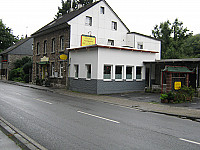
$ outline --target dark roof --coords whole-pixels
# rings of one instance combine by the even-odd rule
[[[128,31],[129,32],[130,32],[128,28],[126,26],[118,16],[108,4],[105,0],[101,0],[97,1],[93,3],[87,5],[77,10],[75,10],[69,13],[64,15],[59,18],[54,20],[40,29],[31,35],[34,36],[38,34],[51,28],[53,28],[62,24],[67,24],[67,22],[78,16],[80,14],[92,7],[102,1],[104,1],[106,4],[117,17],[126,28]]]
[[[19,41],[13,45],[2,52],[1,51],[0,55],[8,53],[15,49],[27,41],[33,37],[29,37],[27,38],[26,38],[22,40]]]
[[[187,67],[183,66],[166,66],[164,70],[161,71],[166,72],[182,73],[193,73],[193,71],[189,70]]]
[[[161,40],[156,38],[146,35],[140,33],[134,32],[130,32],[127,34],[135,34],[139,35],[153,39],[159,41],[163,41]]]

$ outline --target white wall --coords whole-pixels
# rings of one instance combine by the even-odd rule
[[[125,70],[126,66],[133,66],[134,68],[134,75],[133,79],[136,79],[136,66],[142,66],[142,79],[145,79],[145,67],[143,63],[143,61],[150,61],[155,60],[156,54],[157,53],[139,52],[132,51],[126,50],[121,50],[109,48],[99,48],[98,53],[98,79],[103,79],[103,76],[104,64],[107,64],[115,66],[116,65],[123,65],[124,67],[124,80],[125,78],[125,74],[126,74]],[[113,67],[113,74],[115,71],[115,67]],[[113,78],[114,80],[114,75]]]
[[[67,23],[71,25],[71,27],[70,48],[79,47],[81,44],[81,36],[82,34],[86,35],[90,35],[87,33],[91,32],[93,37],[95,35],[97,44],[100,44],[107,45],[108,38],[114,40],[115,46],[122,46],[126,45],[126,35],[128,31],[125,27],[115,15],[103,1],[102,1],[97,4],[91,8],[87,10],[81,14],[70,21]],[[92,17],[92,26],[89,26],[85,25],[86,16],[88,16]],[[111,29],[111,25],[112,21],[118,22],[117,23],[117,31]],[[101,6],[105,8],[105,14],[100,14],[100,8]]]
[[[78,64],[79,66],[79,78],[86,78],[86,64],[91,64],[91,78],[93,79],[97,79],[97,68],[98,70],[97,66],[98,60],[97,54],[98,56],[97,50],[93,50],[90,49],[86,50],[80,50],[70,51],[69,58],[70,68],[69,77],[70,77],[74,78],[75,76],[75,72],[74,74],[75,70],[74,65]]]

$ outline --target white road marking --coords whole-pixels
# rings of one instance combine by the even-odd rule
[[[99,116],[91,114],[85,112],[79,111],[76,112],[83,114],[97,118],[101,119],[115,123],[119,124],[120,122],[106,118]]]
[[[181,138],[178,138],[183,141],[184,141],[195,144],[200,145],[200,143],[193,141]]]
[[[35,100],[43,102],[51,105],[52,103],[42,100],[38,99],[35,99]]]

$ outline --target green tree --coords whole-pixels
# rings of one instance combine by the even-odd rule
[[[58,7],[58,11],[56,17],[56,18],[60,18],[59,17],[64,15],[65,14],[69,13],[71,8],[75,9],[74,10],[78,9],[78,4],[82,4],[83,6],[87,5],[94,2],[92,1],[94,0],[65,0],[67,1],[62,0],[61,3],[62,3],[62,7]],[[72,1],[72,5],[71,3]]]
[[[4,24],[3,23],[1,19],[0,20],[0,52],[6,49],[11,46],[19,40],[12,34],[11,29]]]
[[[162,40],[162,44],[161,45],[162,51],[161,56],[163,59],[172,58],[182,58],[186,57],[184,53],[185,51],[185,46],[184,48],[185,40],[192,36],[192,32],[188,32],[190,31],[188,29],[183,27],[183,22],[182,22],[177,19],[175,19],[174,23],[170,24],[169,20],[162,23],[160,23],[159,27],[157,24],[152,31],[152,33],[154,37],[159,39]]]

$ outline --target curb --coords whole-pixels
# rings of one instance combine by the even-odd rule
[[[15,145],[17,145],[24,150],[47,150],[47,149],[32,139],[15,127],[7,121],[1,117],[0,118],[0,130],[12,140],[17,144]]]

